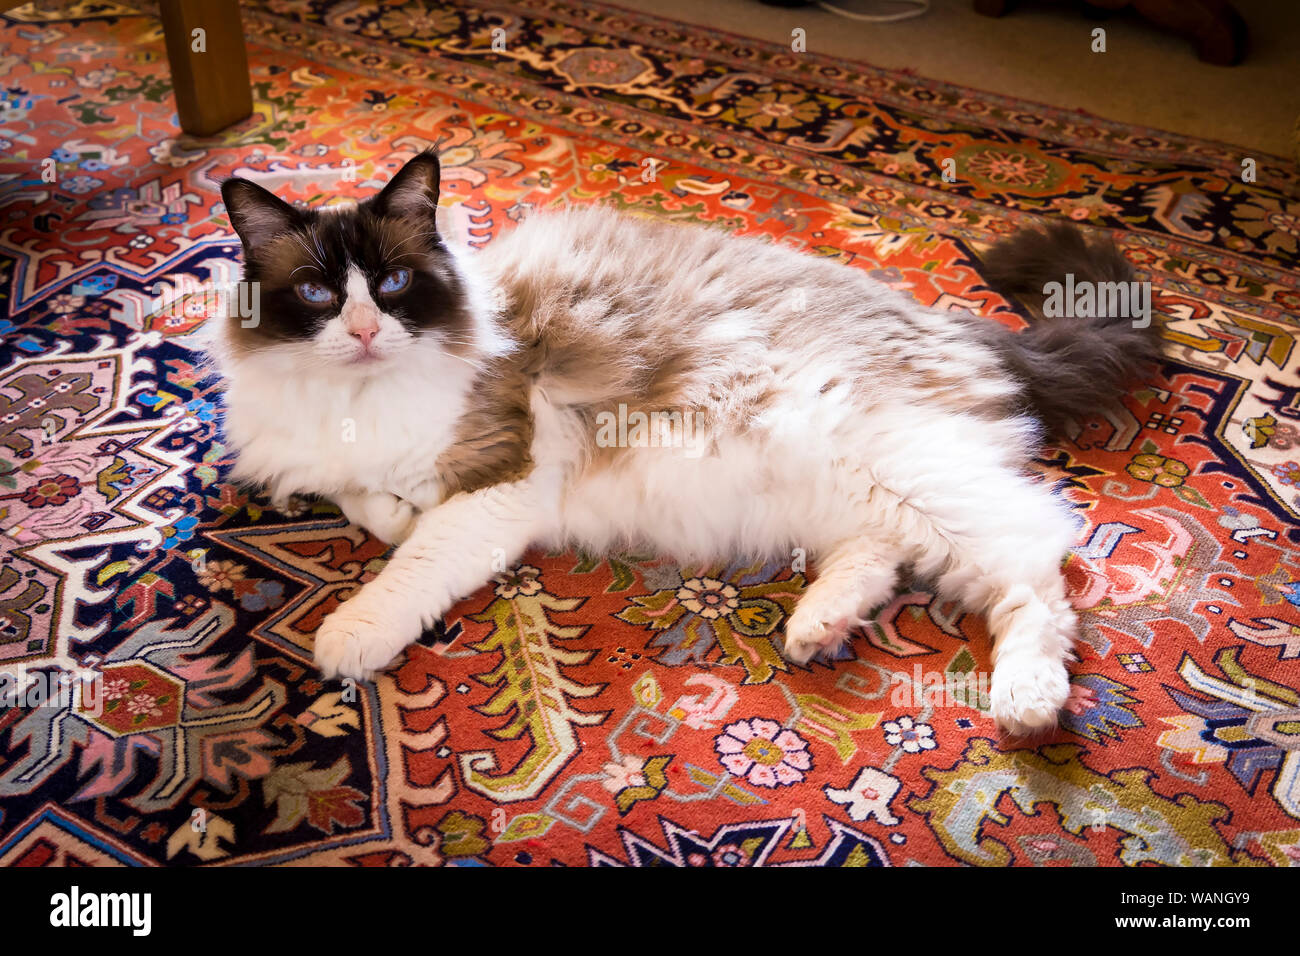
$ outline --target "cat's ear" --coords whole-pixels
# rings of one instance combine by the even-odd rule
[[[231,224],[241,239],[247,252],[252,252],[302,223],[301,214],[291,205],[259,185],[243,178],[230,178],[222,183],[222,196]]]
[[[396,218],[426,218],[432,223],[436,212],[440,187],[440,165],[436,152],[427,149],[407,162],[376,197],[370,200],[374,212],[381,216]]]

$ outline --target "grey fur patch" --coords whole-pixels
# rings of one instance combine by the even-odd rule
[[[1043,307],[1047,283],[1064,283],[1070,274],[1076,282],[1111,283],[1136,281],[1132,267],[1109,237],[1087,238],[1078,227],[1058,222],[1042,228],[1025,228],[990,248],[983,259],[983,271],[990,288],[1022,302],[1035,318],[1028,328],[1018,334],[993,324],[985,329],[989,342],[999,350],[1004,365],[1022,384],[1024,401],[1053,434],[1060,434],[1070,423],[1114,405],[1128,384],[1140,378],[1161,356],[1160,324],[1153,320],[1146,328],[1136,327],[1129,316],[1045,317]]]

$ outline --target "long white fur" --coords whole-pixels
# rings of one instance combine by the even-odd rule
[[[707,301],[713,320],[694,329],[701,346],[744,366],[769,370],[776,398],[742,422],[714,414],[708,454],[692,457],[679,448],[624,448],[614,467],[587,468],[590,437],[573,409],[572,382],[538,380],[531,394],[534,469],[523,479],[444,500],[434,463],[450,444],[457,421],[470,402],[476,363],[444,352],[437,335],[410,336],[388,315],[378,319],[391,352],[381,371],[345,362],[347,330],[330,328],[309,345],[244,355],[216,348],[227,383],[226,435],[239,454],[236,476],[267,483],[277,497],[307,491],[335,497],[352,519],[401,544],[382,573],[328,618],[317,633],[315,657],[324,672],[361,678],[384,666],[427,626],[532,544],[579,545],[596,554],[639,543],[684,561],[725,561],[741,555],[788,559],[797,547],[815,558],[818,574],[786,626],[785,653],[798,663],[846,639],[849,629],[893,592],[901,562],[936,580],[942,593],[987,616],[995,640],[992,714],[1010,732],[1031,732],[1053,725],[1066,697],[1075,618],[1066,600],[1059,562],[1076,535],[1068,513],[1046,488],[1021,474],[1037,430],[1029,420],[964,414],[934,397],[911,396],[895,383],[889,345],[836,348],[836,310],[854,298],[896,296],[857,272],[765,243],[720,239],[704,230],[681,230],[680,247],[646,249],[644,235],[602,210],[537,216],[482,252],[459,255],[460,267],[474,292],[478,355],[501,355],[513,347],[498,314],[502,283],[560,283],[593,272],[642,289],[664,335],[675,334],[671,311]],[[978,378],[966,384],[971,395],[1005,395],[1015,387],[976,345],[949,344],[932,359],[936,373],[967,361]],[[783,298],[731,308],[736,282],[760,272],[773,289],[804,287],[814,316],[785,316]],[[708,270],[691,270],[702,252],[689,244],[707,243]]]

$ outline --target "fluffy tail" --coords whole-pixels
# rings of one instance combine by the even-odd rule
[[[1089,241],[1076,226],[1057,223],[1043,229],[1025,228],[993,246],[984,257],[984,275],[992,288],[1023,303],[1036,319],[1024,332],[1012,333],[999,326],[991,332],[1009,370],[1023,383],[1026,402],[1048,429],[1057,434],[1071,420],[1082,418],[1115,402],[1126,386],[1160,358],[1160,330],[1150,317],[1150,291],[1137,286],[1133,269],[1109,237]],[[1093,307],[1071,293],[1086,295],[1091,287]],[[1145,291],[1146,317],[1135,313]]]

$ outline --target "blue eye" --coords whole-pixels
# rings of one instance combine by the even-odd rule
[[[411,276],[410,270],[402,269],[388,274],[380,283],[379,290],[380,294],[394,294],[400,292],[408,286]]]
[[[323,305],[331,303],[335,297],[333,291],[319,282],[303,282],[296,286],[297,293],[305,302],[315,305]]]

